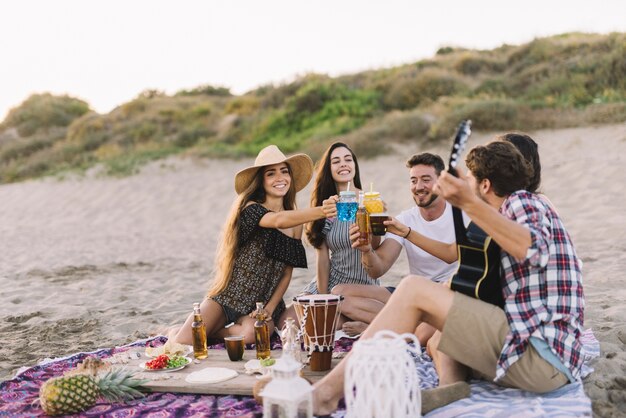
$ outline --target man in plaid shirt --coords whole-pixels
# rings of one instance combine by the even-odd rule
[[[532,169],[513,145],[504,141],[495,141],[485,146],[479,146],[470,151],[466,160],[469,171],[458,178],[443,172],[434,190],[452,204],[460,208],[501,247],[501,284],[505,302],[504,309],[450,290],[425,278],[410,275],[403,279],[386,306],[373,321],[361,338],[371,338],[378,330],[390,329],[399,333],[411,332],[419,322],[427,322],[440,331],[427,343],[442,385],[464,380],[471,376],[492,380],[501,385],[536,392],[549,392],[579,378],[582,359],[580,337],[582,331],[584,302],[580,267],[572,242],[559,217],[546,198],[523,190],[532,175]],[[315,385],[316,414],[327,413],[335,409],[338,401],[342,397],[345,362],[341,362],[329,375]],[[409,234],[409,240],[443,259],[454,258],[455,248],[427,239],[412,231],[402,230],[403,225],[390,220],[388,230],[397,229],[398,234]]]

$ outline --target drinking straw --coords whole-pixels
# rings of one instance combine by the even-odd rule
[[[350,186],[351,182],[349,181],[347,185],[347,191],[351,190],[350,189]]]
[[[371,182],[370,185],[370,193],[373,193],[373,182]]]

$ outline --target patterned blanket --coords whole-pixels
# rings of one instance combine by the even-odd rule
[[[446,417],[465,416],[469,417],[500,416],[540,417],[551,416],[591,416],[591,402],[584,392],[580,381],[545,395],[538,395],[518,390],[500,388],[492,383],[473,381],[471,397],[431,412],[426,417]],[[262,417],[262,409],[252,397],[162,393],[152,393],[143,398],[125,403],[110,403],[101,401],[84,413],[72,416],[152,416],[165,417],[169,416],[184,417],[198,416],[209,417]],[[127,346],[99,350],[88,353],[78,353],[67,357],[45,361],[36,366],[22,370],[12,379],[0,383],[0,416],[31,417],[45,415],[37,403],[39,388],[49,378],[59,376],[89,356],[105,358],[137,346],[165,344],[165,336],[151,339],[138,341]],[[414,358],[423,389],[436,387],[438,379],[430,357],[424,353]],[[586,352],[586,367],[583,374],[587,375],[593,370],[588,367],[588,362],[599,355],[599,344],[590,329],[582,336]],[[336,351],[349,351],[353,341],[349,339],[340,339],[335,346]],[[280,349],[280,340],[272,341],[272,349]],[[343,417],[346,411],[341,409],[332,416]],[[214,349],[223,348],[223,344],[210,347]]]

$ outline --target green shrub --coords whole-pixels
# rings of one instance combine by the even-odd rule
[[[183,148],[187,148],[192,146],[196,144],[200,139],[208,137],[215,134],[206,127],[200,124],[197,124],[192,126],[184,128],[177,136],[174,142],[175,146]]]
[[[230,89],[223,87],[217,87],[209,85],[204,85],[188,90],[180,90],[174,95],[179,96],[196,96],[201,95],[223,97],[227,97],[232,96]]]
[[[248,136],[239,131],[244,142],[237,149],[247,153],[254,154],[261,148],[269,144],[275,144],[284,147],[287,152],[297,149],[311,137],[326,138],[352,131],[360,126],[371,117],[379,106],[379,95],[375,92],[349,88],[336,82],[322,82],[315,80],[304,85],[291,97],[286,101],[284,107],[270,113],[261,120],[252,121],[247,129]],[[234,131],[229,135],[236,135]]]
[[[483,72],[492,73],[502,73],[506,68],[506,64],[503,62],[488,58],[486,58],[474,53],[466,52],[461,55],[454,64],[454,69],[463,74],[473,76]]]
[[[605,87],[611,88],[622,91],[622,99],[624,96],[624,92],[626,89],[626,36],[622,36],[621,42],[617,42],[615,48],[609,53],[602,57],[604,65],[597,73],[595,80],[603,80]]]
[[[20,136],[30,136],[42,129],[50,129],[54,127],[66,127],[73,121],[89,111],[89,107],[87,103],[81,100],[66,96],[54,96],[48,93],[32,95],[16,108],[11,109],[0,127],[1,130],[12,127],[16,128]]]
[[[503,96],[509,93],[509,81],[506,76],[494,76],[485,80],[476,88],[475,93],[479,95],[482,94],[487,94],[491,96]]]
[[[545,39],[536,39],[529,43],[521,46],[512,51],[508,57],[507,66],[515,72],[519,69],[524,69],[536,64],[548,62],[556,56],[554,47],[549,39],[543,38]]]
[[[430,128],[430,122],[426,116],[423,113],[414,111],[408,112],[399,112],[395,111],[386,117],[383,122],[387,125],[389,134],[392,138],[401,139],[421,139],[426,138]]]
[[[228,114],[249,115],[253,114],[259,109],[260,105],[259,99],[253,96],[242,96],[230,100],[223,111]]]
[[[193,118],[203,118],[207,117],[212,114],[212,107],[211,105],[207,103],[203,103],[196,106],[189,110],[189,112]],[[183,112],[179,112],[179,114],[181,113]]]
[[[57,127],[45,133],[36,134],[30,137],[20,138],[5,144],[0,143],[0,162],[8,162],[14,160],[18,160],[27,158],[35,153],[52,146],[58,141],[65,137],[65,129]]]
[[[284,105],[287,100],[295,95],[301,88],[309,83],[319,82],[322,83],[331,80],[328,76],[316,74],[308,74],[288,84],[283,84],[275,87],[271,85],[263,86],[252,92],[257,96],[261,98],[261,107],[265,109],[270,108],[276,109]]]
[[[445,55],[453,53],[456,49],[454,47],[448,46],[443,46],[445,47],[441,47],[436,51],[436,55]]]
[[[445,71],[429,69],[418,74],[415,78],[405,79],[401,79],[394,82],[383,98],[384,105],[389,109],[396,109],[405,110],[414,108],[427,101],[433,101],[443,96],[450,96],[464,93],[469,90],[461,78]]]
[[[436,138],[447,138],[452,136],[461,120],[471,119],[473,129],[482,130],[503,130],[528,129],[528,125],[526,125],[524,116],[528,110],[518,103],[512,100],[495,99],[491,100],[475,101],[452,109],[448,114],[432,127],[429,137]]]

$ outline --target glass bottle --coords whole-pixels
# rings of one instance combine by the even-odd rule
[[[262,302],[256,302],[256,321],[254,324],[255,340],[257,359],[265,359],[270,358],[270,341],[269,328],[266,316]]]
[[[364,204],[364,192],[360,190],[359,194],[358,209],[356,213],[356,223],[359,227],[360,235],[358,240],[361,245],[368,244],[369,242],[369,215]]]
[[[193,312],[194,318],[191,326],[192,328],[192,337],[193,345],[194,357],[198,359],[204,359],[208,357],[207,342],[206,329],[202,319],[199,303],[193,303]]]

